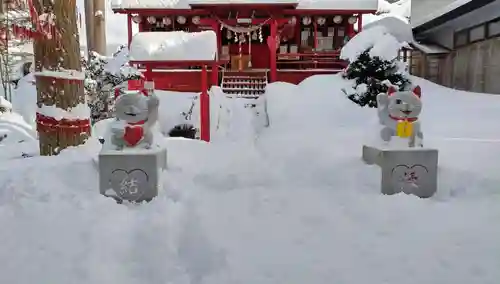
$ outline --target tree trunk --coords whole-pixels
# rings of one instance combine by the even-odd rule
[[[55,27],[51,38],[38,35],[34,42],[35,64],[35,71],[40,72],[46,70],[51,71],[74,70],[81,72],[80,49],[77,25],[76,0],[42,0],[42,4],[36,1],[35,7],[40,16],[47,11],[53,11],[55,18]],[[88,119],[55,118],[37,113],[37,128],[39,135],[40,155],[57,155],[62,149],[83,144],[90,133],[89,123]],[[50,77],[45,74],[40,74],[36,74],[37,104],[39,108],[48,107],[68,111],[80,104],[85,102],[83,80],[70,80],[57,77]]]
[[[106,40],[105,17],[105,0],[94,0],[93,7],[94,12],[92,16],[94,17],[93,26],[94,29],[93,34],[94,38],[93,39],[94,48],[96,52],[102,55],[107,55]]]
[[[87,42],[86,40],[87,47],[87,51],[90,56],[91,51],[95,51],[94,30],[94,24],[95,20],[94,13],[94,0],[85,0],[85,18],[86,34]]]

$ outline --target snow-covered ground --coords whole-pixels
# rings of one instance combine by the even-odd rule
[[[140,205],[118,205],[112,200],[99,195],[94,158],[100,146],[94,138],[84,146],[63,151],[60,156],[3,160],[0,164],[0,261],[3,265],[0,283],[32,284],[34,278],[39,283],[172,283],[219,284],[334,283],[355,284],[362,283],[417,284],[467,283],[496,284],[500,276],[500,230],[498,226],[500,194],[500,133],[497,126],[500,116],[500,96],[460,92],[444,88],[418,78],[412,78],[422,86],[424,106],[422,121],[426,137],[426,146],[440,149],[439,191],[435,197],[425,200],[406,195],[382,196],[379,192],[378,169],[361,162],[361,145],[377,123],[376,110],[360,108],[348,100],[340,90],[349,84],[336,75],[313,76],[298,86],[282,83],[270,84],[267,96],[270,127],[253,131],[251,110],[243,108],[240,99],[220,102],[230,114],[225,116],[226,134],[238,130],[238,135],[219,137],[212,143],[180,139],[167,139],[169,169],[163,176],[165,189],[152,203]],[[0,152],[15,152],[17,145],[2,145]]]

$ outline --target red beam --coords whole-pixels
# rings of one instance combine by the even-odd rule
[[[194,9],[200,8],[210,10],[220,8],[227,8],[236,10],[241,9],[247,9],[254,10],[258,9],[265,10],[277,10],[292,9],[296,7],[298,3],[219,3],[215,4],[211,3],[203,3],[198,4],[189,4]]]
[[[219,24],[218,20],[211,18],[207,18],[209,19],[201,19],[200,21],[200,25],[203,26],[211,26],[215,23]],[[237,25],[248,24],[246,23],[240,23],[235,19],[221,19],[221,20],[224,24],[234,26],[232,25]],[[270,23],[270,19],[252,19],[251,23],[249,24],[254,25],[264,24],[267,20],[268,23]],[[280,19],[279,21],[280,23],[284,23],[288,22],[287,18],[286,20]]]

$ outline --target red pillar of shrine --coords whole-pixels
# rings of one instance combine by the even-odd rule
[[[127,14],[127,21],[128,37],[128,46],[130,49],[130,44],[132,40],[132,16],[131,14]]]
[[[208,93],[207,66],[203,64],[201,74],[201,86],[202,90],[200,96],[200,137],[202,141],[210,142],[210,99]]]
[[[276,51],[277,41],[276,43],[277,37],[277,21],[273,18],[270,23],[270,35],[267,42],[268,46],[270,50],[270,82],[275,82],[277,79],[277,70],[276,55],[277,57]]]

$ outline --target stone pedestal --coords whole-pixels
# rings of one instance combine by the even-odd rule
[[[161,172],[167,168],[167,153],[165,148],[155,148],[153,149],[133,149],[121,151],[109,150],[103,150],[99,155],[99,169],[100,193],[106,196],[110,196],[120,201],[125,200],[132,202],[150,201],[157,196],[159,188],[161,184]]]
[[[382,172],[381,183],[381,193],[390,195],[402,192],[415,195],[422,198],[426,198],[430,197],[437,191],[438,161],[438,150],[434,149],[417,148],[399,149],[386,149],[363,145],[363,160],[368,164],[375,164],[381,167]]]

